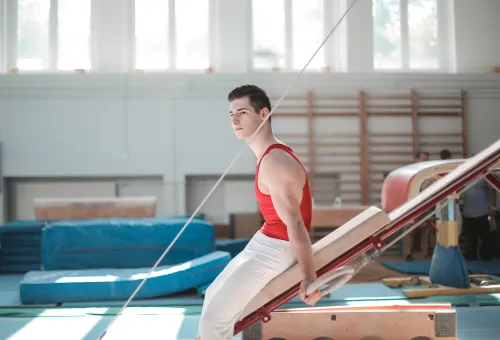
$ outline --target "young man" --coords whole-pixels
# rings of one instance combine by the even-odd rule
[[[200,340],[231,340],[234,332],[234,325],[240,318],[245,307],[264,287],[267,283],[298,261],[302,278],[299,295],[306,304],[313,305],[320,299],[319,290],[308,296],[304,295],[307,288],[317,278],[313,263],[312,249],[308,233],[310,227],[312,207],[312,200],[306,171],[297,157],[290,148],[278,141],[272,133],[271,116],[249,144],[257,158],[255,189],[261,212],[265,221],[263,227],[254,236],[245,249],[232,260],[206,291],[199,327]],[[271,107],[269,98],[263,90],[253,85],[244,85],[231,91],[228,96],[232,127],[237,138],[248,141],[270,112]]]

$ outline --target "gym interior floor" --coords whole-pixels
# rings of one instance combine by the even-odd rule
[[[68,340],[79,339],[97,339],[119,311],[124,302],[119,301],[96,303],[65,303],[61,305],[22,306],[19,300],[19,283],[24,275],[0,275],[0,339],[18,340],[47,338]],[[387,287],[381,280],[390,277],[403,277],[407,275],[390,270],[381,265],[380,261],[402,261],[403,257],[381,256],[377,261],[364,268],[347,284],[319,302],[321,306],[363,305],[380,304],[437,302],[450,302],[457,310],[459,340],[486,339],[500,339],[500,294],[486,294],[474,296],[458,296],[434,297],[407,300],[401,290]],[[116,321],[104,339],[171,339],[181,340],[196,339],[199,318],[203,300],[194,291],[166,298],[132,301],[130,305]],[[296,298],[281,308],[298,308],[306,306]],[[234,339],[242,338],[238,334]]]

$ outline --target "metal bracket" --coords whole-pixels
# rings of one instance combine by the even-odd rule
[[[375,258],[381,253],[381,249],[383,248],[384,244],[379,236],[371,236],[370,239],[372,244],[374,245],[375,249],[369,256],[365,253],[363,253],[361,262],[363,266],[367,265],[373,262],[374,262]]]
[[[380,237],[378,236],[371,236],[370,238],[372,243],[375,247],[378,250],[382,249],[384,245],[384,244]]]
[[[436,332],[436,337],[456,337],[456,330],[457,326],[456,321],[456,314],[450,313],[436,313],[436,328],[435,326]]]
[[[262,308],[258,309],[257,313],[262,321],[262,322],[266,323],[272,320],[270,315],[265,308],[261,307]]]

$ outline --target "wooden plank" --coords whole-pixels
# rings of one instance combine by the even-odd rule
[[[314,174],[315,170],[314,157],[313,132],[313,122],[312,117],[313,113],[312,102],[312,93],[308,91],[307,96],[307,111],[308,115],[307,120],[308,124],[307,137],[308,159],[309,171]],[[313,186],[315,180],[314,176],[309,177],[310,185]]]
[[[368,179],[368,150],[367,146],[368,142],[367,135],[367,127],[366,104],[365,91],[360,91],[360,96],[359,100],[360,104],[360,119],[359,126],[360,132],[361,164],[360,162],[361,170],[361,174],[360,179],[362,191],[361,196],[361,204],[365,205],[369,204],[368,185],[367,183]]]
[[[420,133],[420,136],[423,137],[462,137],[462,133]]]
[[[468,142],[467,120],[467,116],[466,112],[467,108],[467,91],[466,91],[462,89],[461,92],[461,119],[463,146],[463,157],[465,158],[469,157]]]
[[[355,117],[359,114],[355,112],[315,112],[314,115],[316,117]],[[277,112],[273,113],[273,118],[276,114],[277,117],[306,117],[309,115],[306,113],[302,113]]]
[[[418,99],[416,91],[412,89],[411,91],[412,113],[412,135],[413,155],[413,159],[416,160],[416,154],[419,150],[419,140],[418,119],[417,121],[418,111],[417,107],[418,103]]]
[[[419,116],[432,116],[451,117],[456,117],[460,116],[460,112],[434,111],[420,111],[419,114]]]

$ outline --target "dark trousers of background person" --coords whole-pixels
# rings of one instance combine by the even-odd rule
[[[490,246],[490,239],[491,235],[490,230],[490,225],[488,217],[489,216],[470,218],[463,216],[462,219],[462,227],[466,243],[466,251],[464,255],[465,260],[473,261],[478,260],[478,246],[481,260],[488,261],[491,259]]]

